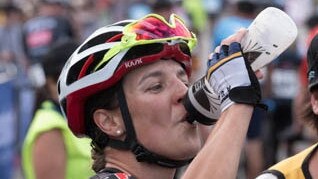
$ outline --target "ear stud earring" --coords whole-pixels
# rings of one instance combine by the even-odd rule
[[[117,135],[121,135],[122,133],[122,131],[121,130],[117,130],[116,133]]]

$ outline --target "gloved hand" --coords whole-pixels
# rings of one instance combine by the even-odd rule
[[[261,97],[261,93],[258,80],[250,66],[248,61],[242,56],[241,48],[239,43],[232,41],[239,40],[238,36],[226,38],[222,44],[231,44],[229,45],[222,45],[221,48],[216,48],[215,53],[211,55],[208,61],[208,70],[207,75],[196,81],[193,85],[189,87],[188,92],[184,100],[184,105],[189,114],[189,122],[197,121],[200,123],[208,125],[214,124],[218,119],[223,111],[236,102],[239,103],[243,103],[261,107],[266,109],[266,105],[260,104]],[[243,35],[242,30],[239,35]]]
[[[261,96],[261,91],[259,83],[257,78],[254,72],[251,67],[243,56],[241,50],[240,44],[236,42],[232,42],[229,46],[226,45],[222,45],[219,53],[214,53],[211,59],[209,59],[208,64],[209,69],[206,77],[213,91],[217,94],[220,101],[220,107],[221,111],[225,110],[235,102],[238,103],[249,104],[255,106],[262,105],[260,104]]]

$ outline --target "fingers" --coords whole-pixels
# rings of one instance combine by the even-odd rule
[[[228,55],[229,50],[229,46],[227,45],[222,45],[220,49],[219,56],[220,59],[222,59],[228,56],[229,54]]]
[[[220,51],[220,46],[217,46],[214,51],[214,53],[219,53]]]
[[[256,72],[255,70],[255,74],[257,78],[258,80],[259,78],[259,80],[264,78],[264,74],[261,70],[257,70]]]
[[[217,46],[214,51],[214,52],[209,55],[208,67],[214,64],[220,59],[222,59],[230,54],[232,54],[232,51],[239,51],[236,49],[241,47],[236,45],[229,50],[229,47],[231,43],[236,42],[240,43],[247,31],[245,28],[242,28],[239,30],[234,34],[228,37],[221,42],[220,46]]]

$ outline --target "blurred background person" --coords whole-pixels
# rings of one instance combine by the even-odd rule
[[[58,104],[57,82],[60,72],[66,61],[71,54],[79,45],[73,41],[66,41],[64,42],[57,42],[42,59],[42,63],[46,79],[45,87],[37,89],[37,95],[36,110],[25,139],[22,150],[22,163],[24,174],[26,179],[45,178],[50,178],[55,179],[59,178],[78,179],[82,178],[86,179],[93,175],[93,171],[90,169],[92,162],[90,155],[91,148],[90,145],[90,140],[87,138],[76,138],[68,127],[67,123],[63,117]]]
[[[10,3],[1,5],[0,10],[3,20],[0,29],[0,102],[1,100],[0,109],[0,124],[1,128],[0,137],[0,178],[12,178],[16,163],[15,164],[16,154],[19,149],[17,144],[19,132],[17,125],[18,121],[17,105],[18,97],[20,93],[22,84],[24,78],[26,66],[27,66],[22,46],[22,33],[21,29],[23,22],[23,13],[18,7]]]
[[[19,139],[23,140],[27,131],[29,125],[32,118],[33,112],[35,109],[35,92],[37,88],[41,88],[45,83],[45,77],[42,66],[43,55],[47,53],[54,43],[68,39],[77,39],[77,37],[73,23],[71,19],[70,13],[68,10],[70,7],[68,1],[58,0],[39,0],[32,3],[34,3],[32,7],[34,11],[28,13],[31,14],[23,25],[22,33],[23,33],[22,39],[24,51],[28,62],[27,75],[29,82],[23,89],[23,96],[20,97],[19,104],[19,112],[20,116],[19,119],[20,123],[19,127],[20,135]]]
[[[267,66],[267,74],[263,89],[264,89],[264,96],[266,96],[266,102],[269,107],[268,113],[269,117],[266,121],[266,130],[264,136],[264,141],[265,143],[264,148],[266,152],[264,153],[266,159],[265,164],[267,167],[276,163],[279,159],[278,153],[281,144],[287,143],[287,132],[292,123],[293,117],[293,108],[292,106],[294,97],[296,94],[298,89],[299,83],[297,80],[298,74],[298,68],[301,60],[300,56],[295,49],[291,47],[284,52],[272,63]]]
[[[217,46],[221,43],[221,40],[227,37],[232,34],[232,32],[238,31],[239,29],[243,27],[247,28],[251,23],[256,16],[259,11],[259,7],[260,3],[258,1],[254,0],[232,0],[230,1],[229,1],[228,5],[225,9],[227,13],[225,13],[220,16],[219,16],[214,25],[212,33],[212,46],[216,47]]]
[[[55,42],[62,41],[66,39],[76,39],[76,34],[74,26],[69,14],[68,13],[69,3],[65,1],[61,0],[39,0],[36,5],[36,14],[25,22],[23,29],[23,34],[25,49],[27,56],[30,61],[31,66],[29,71],[34,87],[40,87],[44,84],[45,78],[44,80],[43,72],[41,66],[42,57]]]

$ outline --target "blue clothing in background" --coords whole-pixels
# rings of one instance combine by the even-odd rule
[[[0,135],[0,179],[10,179],[13,177],[14,165],[15,150],[14,145],[16,138],[16,133],[15,124],[16,120],[14,109],[14,84],[12,80],[5,82],[0,84],[0,102],[1,100],[0,109],[0,128],[1,126]]]
[[[213,42],[212,47],[215,47],[219,45],[223,39],[231,35],[238,30],[243,27],[246,28],[252,23],[252,19],[235,16],[227,16],[229,17],[224,17],[218,20],[215,25],[214,28],[212,36],[213,38]]]

